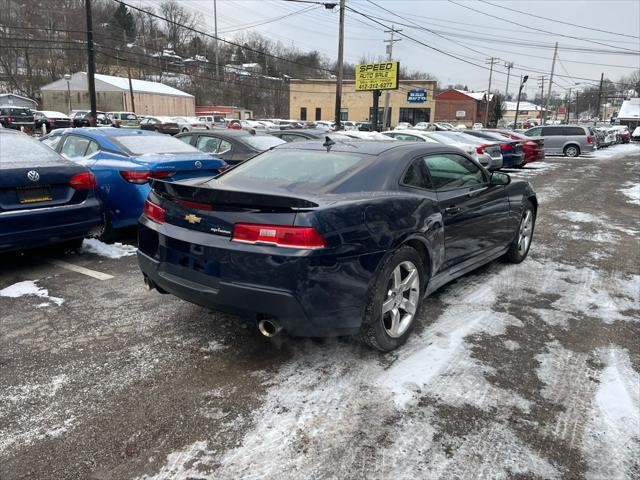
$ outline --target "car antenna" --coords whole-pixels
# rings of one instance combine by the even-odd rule
[[[322,145],[327,148],[327,152],[329,152],[332,146],[335,145],[335,141],[333,140],[328,136],[325,137],[325,141]]]

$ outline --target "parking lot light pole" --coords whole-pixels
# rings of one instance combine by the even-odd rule
[[[68,112],[70,113],[72,110],[71,104],[70,89],[70,83],[71,75],[69,74],[65,74],[64,77],[67,83],[67,89],[68,97],[67,95],[68,105]]]
[[[336,81],[335,116],[335,129],[340,131],[341,123],[341,107],[342,93],[343,71],[344,32],[345,1],[346,0],[340,0],[339,9],[339,37],[337,75]],[[328,8],[327,3],[324,8]]]
[[[528,74],[523,77],[521,75],[521,79],[517,101],[516,111],[515,115],[513,128],[512,130],[516,129],[520,103],[521,95],[523,88],[528,79]]]

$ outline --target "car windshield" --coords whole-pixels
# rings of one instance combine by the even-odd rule
[[[318,191],[342,179],[356,171],[367,163],[367,156],[352,153],[303,150],[276,149],[259,155],[248,161],[241,164],[219,178],[219,182],[243,188],[257,188],[272,187],[295,191],[313,192]]]
[[[10,108],[4,108],[2,109],[5,115],[15,115],[13,116],[27,115],[34,114],[32,113],[34,112],[27,108],[12,107],[14,108],[8,107]]]
[[[131,113],[123,113],[122,115],[121,113],[121,118],[125,120],[137,120],[137,116],[135,114]]]
[[[0,133],[0,165],[3,163],[12,163],[41,164],[51,162],[60,162],[60,156],[50,148],[36,140],[33,139],[24,134]]]
[[[270,148],[287,142],[279,138],[273,136],[261,135],[251,135],[242,137],[242,141],[254,149],[260,151],[268,150]]]
[[[157,134],[159,135],[129,135],[113,136],[107,137],[112,141],[117,144],[126,151],[129,155],[157,154],[166,153],[170,154],[183,153],[200,153],[197,149],[173,137]]]

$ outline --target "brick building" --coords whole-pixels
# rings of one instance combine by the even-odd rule
[[[486,105],[486,92],[470,92],[454,89],[449,89],[440,93],[435,96],[436,103],[435,122],[445,122],[455,124],[453,125],[463,124],[470,128],[475,123],[483,123]],[[490,95],[489,111],[491,112],[494,107],[494,95]]]

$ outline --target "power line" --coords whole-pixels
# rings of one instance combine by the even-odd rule
[[[581,28],[592,31],[596,31],[624,37],[636,39],[640,39],[640,37],[600,29],[593,27],[589,27],[573,23],[564,22],[556,19],[545,17],[531,13],[522,11],[501,5],[497,5],[488,1],[484,0],[479,0],[480,2],[499,8],[512,11],[518,13],[532,17],[538,18],[561,24],[567,26]]]
[[[448,0],[448,2],[458,6],[475,12],[495,19],[501,20],[508,23],[517,25],[521,27],[562,37],[574,39],[590,43],[594,43],[612,48],[618,48],[632,52],[636,54],[640,54],[640,52],[623,47],[618,47],[598,41],[585,39],[585,38],[563,34],[533,27],[494,15],[457,2],[453,0]]]

